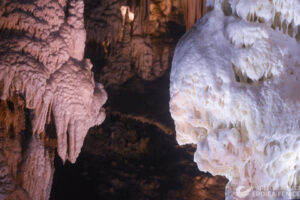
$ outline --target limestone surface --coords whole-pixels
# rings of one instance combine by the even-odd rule
[[[92,65],[89,60],[83,58],[84,52],[86,33],[84,27],[83,13],[84,11],[84,1],[71,1],[37,0],[35,1],[4,1],[0,9],[1,16],[0,23],[3,38],[0,42],[0,71],[1,99],[5,100],[14,93],[24,96],[26,103],[26,108],[34,110],[34,116],[32,120],[32,128],[34,133],[39,134],[43,132],[46,124],[50,122],[52,115],[55,122],[58,144],[58,153],[63,160],[75,161],[80,151],[85,136],[89,128],[94,125],[101,124],[105,117],[104,109],[100,109],[108,97],[101,84],[93,82],[93,74],[91,71]]]
[[[274,191],[278,190],[291,191],[300,187],[299,171],[300,141],[300,92],[299,87],[300,79],[300,50],[299,46],[300,4],[299,0],[289,1],[282,0],[274,1],[262,1],[231,0],[227,1],[214,1],[212,10],[182,37],[176,48],[172,66],[170,89],[170,110],[176,126],[177,140],[179,144],[196,143],[197,147],[194,159],[201,171],[208,171],[214,175],[224,175],[229,179],[226,195],[227,199],[237,199],[246,196],[250,199],[259,199],[263,197],[256,197],[254,191],[262,187]],[[270,196],[264,197],[270,199],[283,198],[297,198],[290,193],[284,196]],[[240,193],[241,186],[249,194]]]

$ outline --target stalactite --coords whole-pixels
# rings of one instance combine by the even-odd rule
[[[183,9],[185,22],[186,26],[186,30],[187,30],[193,26],[195,22],[199,19],[205,14],[206,10],[206,0],[181,0],[181,5]]]
[[[139,6],[140,12],[140,21],[141,23],[148,20],[149,19],[150,9],[150,0],[143,0],[141,1],[140,2],[140,8]]]
[[[150,12],[150,0],[142,0],[136,1],[138,0],[132,0],[131,4],[132,10],[137,17],[138,27],[140,27],[139,34],[143,34],[145,29],[146,28],[144,28],[149,20]]]

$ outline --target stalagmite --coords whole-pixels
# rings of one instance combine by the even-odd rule
[[[54,171],[53,162],[49,156],[49,152],[44,146],[40,139],[37,137],[33,137],[29,144],[28,149],[24,154],[24,161],[20,167],[20,177],[23,181],[21,184],[27,192],[32,199],[42,199],[44,200],[49,199],[50,191],[51,191],[52,181]]]
[[[179,144],[196,143],[197,147],[194,159],[201,171],[208,171],[214,175],[225,175],[229,180],[226,189],[226,199],[283,199],[300,198],[291,191],[299,190],[300,182],[299,176],[300,168],[299,162],[300,154],[300,92],[299,88],[300,80],[300,53],[299,42],[296,36],[299,35],[300,15],[300,2],[296,0],[289,1],[281,0],[267,1],[229,0],[227,1],[215,1],[214,8],[183,36],[177,45],[172,65],[170,91],[170,110],[176,126],[177,140]],[[268,196],[259,196],[262,187],[266,191],[283,191],[287,193],[273,193]]]

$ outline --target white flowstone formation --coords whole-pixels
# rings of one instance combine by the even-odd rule
[[[250,192],[249,188],[257,191],[262,187],[268,191],[274,191],[283,190],[288,192],[299,188],[300,184],[300,56],[300,0],[233,0],[223,1],[215,0],[214,8],[183,36],[177,45],[172,65],[170,91],[170,110],[176,126],[177,140],[179,144],[196,143],[197,147],[194,159],[201,171],[208,171],[214,175],[225,175],[229,180],[226,189],[226,199],[238,199],[245,196],[250,199],[256,199],[296,198],[290,192],[282,195],[273,193],[263,197]],[[247,193],[240,193],[241,188]]]
[[[73,0],[69,1],[59,0],[37,0],[33,1],[2,1],[0,8],[0,27],[2,31],[2,37],[0,41],[0,83],[1,99],[5,100],[14,93],[20,94],[24,96],[26,103],[26,107],[34,111],[34,117],[32,121],[32,128],[34,133],[39,134],[43,132],[46,124],[51,120],[51,114],[55,122],[58,142],[58,152],[63,161],[68,160],[75,162],[77,157],[80,152],[85,136],[89,128],[95,125],[102,123],[105,117],[104,110],[101,108],[107,99],[107,95],[102,85],[93,81],[93,74],[91,71],[92,65],[89,60],[84,59],[84,53],[86,33],[84,27],[84,21],[83,17],[84,7],[84,2],[81,0]]]

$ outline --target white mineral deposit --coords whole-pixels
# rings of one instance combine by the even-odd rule
[[[194,159],[200,171],[207,171],[215,175],[225,175],[229,180],[226,189],[226,199],[238,199],[240,194],[236,193],[237,187],[250,188],[268,187],[277,190],[290,191],[294,188],[300,186],[300,86],[300,50],[299,46],[300,32],[300,0],[235,0],[221,1],[215,0],[211,11],[183,36],[177,45],[172,65],[170,89],[170,110],[176,126],[177,141],[180,145],[191,143],[198,144]],[[248,199],[260,199],[293,198],[289,195],[282,197],[277,196],[253,197],[253,193],[249,193]]]

